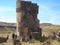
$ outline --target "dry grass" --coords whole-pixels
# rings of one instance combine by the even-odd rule
[[[22,42],[22,45],[60,45],[60,43],[56,40],[52,40],[54,41],[49,44],[48,43],[42,44],[41,42],[37,41],[33,43],[26,42]],[[13,45],[13,42],[8,42],[0,44],[1,45]]]
[[[47,26],[41,25],[42,31],[42,35],[45,35],[47,37],[55,31],[56,33],[59,29],[60,31],[60,26],[53,26],[55,25],[51,26]],[[39,42],[41,41],[34,40],[33,43],[26,42],[22,42],[22,45],[43,45],[42,43],[46,42],[45,41],[43,42]],[[5,31],[0,31],[0,36],[7,37],[5,36],[10,35],[9,39],[10,37],[11,39],[11,33],[12,35],[13,31],[7,31],[9,32]],[[55,39],[56,40],[50,39],[51,41],[50,40],[51,43],[50,44],[46,43],[44,45],[60,45],[59,41],[58,41]],[[9,42],[7,42],[0,44],[1,45],[13,45],[13,41]],[[42,40],[46,39],[47,40],[44,36],[44,38]]]

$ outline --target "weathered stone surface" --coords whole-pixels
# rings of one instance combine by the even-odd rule
[[[19,36],[24,36],[22,37],[30,35],[32,31],[33,32],[38,32],[40,35],[38,36],[41,36],[41,31],[39,28],[39,20],[37,18],[38,10],[39,6],[35,3],[31,3],[30,1],[17,1],[16,14],[17,12],[17,31],[19,32]]]

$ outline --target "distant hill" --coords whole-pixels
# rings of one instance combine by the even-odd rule
[[[53,33],[53,32],[57,32],[56,33],[60,30],[60,25],[56,25],[48,23],[42,23],[41,22],[40,27],[42,30],[43,35],[49,35]]]
[[[54,24],[48,23],[41,23],[40,25],[49,26]]]
[[[17,24],[13,23],[10,23],[4,22],[0,22],[0,26],[15,26]]]
[[[40,28],[42,28],[42,31],[48,31],[48,32],[51,31],[52,33],[54,30],[55,32],[57,31],[60,30],[60,25],[54,25],[49,23],[42,23],[40,24]],[[2,30],[16,30],[16,23],[6,23],[6,22],[0,22],[0,31],[2,31]],[[48,31],[48,30],[50,30]]]
[[[15,31],[16,29],[16,24],[14,23],[12,23],[0,22],[0,32],[3,31]]]

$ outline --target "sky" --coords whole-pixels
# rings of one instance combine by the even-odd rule
[[[12,23],[16,22],[16,0],[0,0],[0,22],[8,22]]]
[[[31,1],[33,3],[37,3],[38,7],[39,5],[39,11],[38,9],[39,13],[38,11],[38,17],[37,17],[40,21],[40,23],[50,23],[58,25],[60,25],[60,0],[25,0],[27,1]],[[0,21],[5,22],[16,23],[16,0],[0,0]]]

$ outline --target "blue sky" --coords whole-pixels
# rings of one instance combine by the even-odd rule
[[[37,3],[39,6],[38,18],[40,21],[40,23],[50,23],[60,25],[60,0],[27,0],[33,2],[33,3]],[[9,23],[13,22],[16,22],[16,0],[0,0],[0,21],[7,22],[11,22]]]
[[[4,22],[9,22],[13,23],[16,22],[16,0],[0,0],[0,23],[1,21]]]

